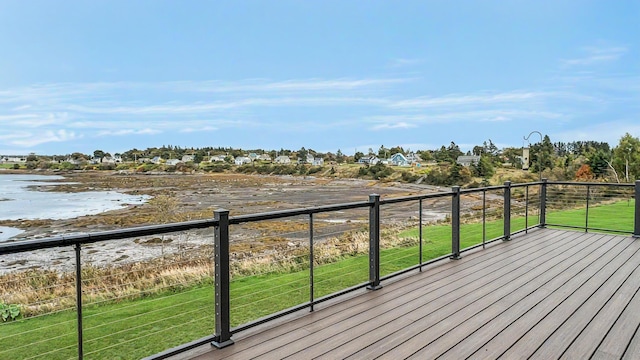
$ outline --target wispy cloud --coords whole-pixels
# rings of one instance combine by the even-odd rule
[[[201,127],[186,127],[179,130],[181,133],[185,133],[204,132],[209,132],[218,130],[218,128],[213,126],[205,126]]]
[[[426,108],[433,107],[456,106],[478,105],[502,103],[509,103],[531,101],[533,100],[547,98],[558,93],[534,91],[515,91],[511,92],[478,94],[454,94],[437,97],[424,96],[411,99],[397,101],[389,106],[399,108]]]
[[[372,130],[378,130],[397,129],[403,129],[414,128],[418,125],[400,121],[398,122],[394,122],[379,124],[372,127]]]
[[[135,135],[149,135],[158,134],[162,132],[161,130],[149,128],[143,128],[141,129],[127,129],[109,130],[105,130],[98,132],[98,136],[114,136]]]
[[[80,138],[83,136],[63,129],[55,131],[49,130],[47,131],[34,133],[26,132],[12,134],[7,143],[12,146],[23,147],[31,147],[50,142],[63,142],[75,140]]]
[[[586,47],[582,49],[583,55],[580,57],[569,59],[562,59],[560,63],[566,67],[579,66],[586,66],[616,61],[629,51],[626,47],[593,47]]]
[[[394,68],[398,68],[412,66],[420,64],[424,62],[424,60],[423,59],[415,58],[396,58],[391,61],[390,66],[390,67]]]
[[[427,114],[407,114],[385,115],[372,116],[365,119],[369,122],[387,124],[399,122],[413,124],[440,124],[464,122],[486,122],[507,121],[526,120],[537,119],[558,121],[569,117],[570,116],[560,112],[540,111],[534,111],[511,109],[500,109],[496,109],[465,111],[450,111],[434,112]]]
[[[636,137],[640,132],[640,124],[638,124],[636,120],[620,120],[616,121],[606,122],[593,125],[583,126],[576,128],[559,132],[552,134],[553,138],[562,141],[595,140],[608,142],[613,147],[617,146],[621,137],[626,133],[629,133]]]

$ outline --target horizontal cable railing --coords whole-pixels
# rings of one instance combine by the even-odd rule
[[[640,192],[640,184],[565,183],[544,181],[523,184],[510,184],[474,189],[453,188],[449,191],[388,199],[373,194],[365,201],[244,215],[230,217],[227,210],[216,210],[213,219],[132,228],[0,244],[0,258],[4,264],[25,264],[34,256],[53,259],[48,266],[22,271],[8,267],[0,272],[0,303],[8,305],[14,304],[21,310],[17,321],[0,322],[0,336],[14,345],[0,349],[0,358],[46,358],[141,357],[164,358],[210,342],[219,347],[230,346],[234,334],[303,309],[313,311],[315,305],[361,288],[378,289],[388,279],[423,267],[435,261],[461,258],[466,252],[538,227],[550,226],[640,235],[640,207],[634,200]],[[124,243],[135,243],[140,252],[129,254],[120,249]],[[109,252],[111,257],[97,256],[99,252]]]
[[[587,231],[595,231],[634,234],[635,209],[635,184],[580,183],[558,182],[547,182],[546,219],[547,226],[577,229]]]

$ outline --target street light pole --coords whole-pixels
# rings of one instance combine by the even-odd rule
[[[532,134],[537,133],[540,137],[540,141],[541,145],[538,156],[539,168],[539,175],[540,183],[542,180],[542,172],[543,166],[542,157],[543,151],[542,153],[543,135],[538,131],[532,131],[528,136],[524,137],[524,140],[530,143],[529,138]]]

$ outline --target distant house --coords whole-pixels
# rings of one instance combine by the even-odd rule
[[[73,157],[68,157],[63,161],[70,163],[74,165],[80,165],[81,163],[82,162],[78,159],[72,158]]]
[[[262,154],[257,157],[257,160],[264,161],[270,161],[272,160],[270,156],[267,154]]]
[[[211,156],[210,161],[211,162],[224,162],[226,157],[226,155],[213,155],[215,156]]]
[[[459,164],[466,167],[470,166],[473,164],[477,164],[480,160],[480,156],[472,155],[462,155],[464,156],[459,156],[456,161]]]
[[[150,161],[151,163],[156,164],[160,164],[162,162],[162,158],[160,156],[157,156],[153,157]]]
[[[419,155],[413,152],[410,153],[406,155],[406,157],[407,160],[410,164],[415,165],[413,164],[418,165],[423,161]]]
[[[166,165],[174,166],[181,162],[179,159],[169,159],[166,161]]]
[[[251,161],[254,161],[258,159],[258,155],[255,153],[249,153],[249,155],[248,156]]]
[[[8,155],[10,156],[4,156],[0,157],[0,162],[13,163],[24,163],[27,161],[27,157],[25,156],[14,156]]]
[[[366,156],[359,159],[358,162],[360,164],[365,164],[374,165],[380,163],[381,161],[379,158],[374,155],[369,155],[371,156]]]
[[[323,166],[324,164],[324,159],[322,158],[317,157],[312,160],[312,165],[315,166]]]
[[[291,163],[291,159],[287,156],[282,155],[277,157],[276,157],[274,161],[278,164],[289,164]]]
[[[313,164],[314,160],[314,156],[311,154],[307,154],[306,159],[306,163]]]
[[[189,162],[193,162],[195,160],[195,156],[193,155],[183,155],[181,162],[185,163]]]
[[[253,161],[248,157],[236,157],[234,161],[235,165],[241,165],[250,163]]]
[[[401,153],[397,153],[393,155],[392,155],[388,162],[392,165],[399,166],[408,166],[411,164],[410,163],[406,157]]]
[[[109,164],[113,164],[120,163],[122,162],[122,158],[119,156],[106,156],[102,158],[102,163]]]

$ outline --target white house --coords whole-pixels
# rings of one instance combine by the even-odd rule
[[[192,162],[195,160],[195,156],[193,155],[183,155],[182,160],[181,160],[183,163]]]
[[[312,164],[314,166],[323,166],[324,164],[324,159],[319,157],[315,157],[314,159],[313,157]]]
[[[247,164],[252,162],[250,158],[248,157],[236,157],[234,161],[235,165],[240,165]]]
[[[407,161],[411,164],[420,164],[422,161],[421,157],[417,154],[413,152],[408,153],[406,156]]]
[[[27,158],[26,156],[3,156],[1,157],[0,158],[0,162],[15,163],[25,163]]]
[[[469,166],[473,164],[477,164],[480,160],[480,156],[472,155],[462,155],[464,156],[459,156],[456,161],[459,164],[463,166]]]
[[[367,164],[374,165],[380,163],[381,161],[379,158],[374,155],[369,155],[371,156],[366,156],[359,159],[358,162],[360,164]]]
[[[102,163],[111,164],[121,163],[122,161],[122,159],[120,155],[116,156],[106,156],[103,158],[102,159]]]
[[[175,159],[171,158],[173,159],[169,159],[166,161],[166,165],[174,166],[181,162],[179,159]]]
[[[211,156],[210,161],[211,162],[224,162],[225,160],[226,155],[213,155],[215,156]]]
[[[291,163],[291,159],[287,156],[282,155],[277,157],[276,157],[274,161],[278,164],[289,164]]]
[[[272,160],[270,156],[267,154],[262,154],[257,157],[257,160],[266,161],[270,161]]]

